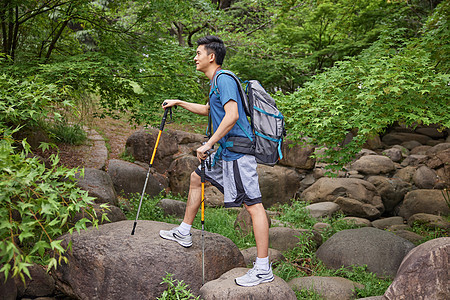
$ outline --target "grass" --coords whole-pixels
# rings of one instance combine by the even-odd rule
[[[51,124],[47,124],[47,129],[50,134],[51,138],[57,142],[62,143],[73,145],[80,145],[84,143],[87,139],[87,135],[80,125],[76,124],[69,124],[66,120],[62,120]]]

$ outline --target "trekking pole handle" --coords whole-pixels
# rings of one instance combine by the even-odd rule
[[[172,116],[172,111],[171,107],[169,107],[164,109],[164,113],[160,126],[159,130],[162,131],[166,122],[167,116],[167,115],[170,111],[170,116]]]

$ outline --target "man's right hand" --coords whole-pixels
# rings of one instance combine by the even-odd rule
[[[181,100],[175,99],[167,99],[163,101],[162,106],[164,108],[166,108],[178,105],[180,101]]]

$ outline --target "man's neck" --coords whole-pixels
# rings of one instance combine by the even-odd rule
[[[203,73],[211,80],[212,80],[217,70],[220,69],[221,66],[216,64],[211,64],[210,67]]]

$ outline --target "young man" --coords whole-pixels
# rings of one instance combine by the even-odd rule
[[[224,199],[225,207],[239,207],[243,205],[251,215],[257,250],[257,258],[253,268],[248,271],[244,276],[235,279],[236,284],[243,286],[252,286],[272,281],[274,278],[268,256],[269,232],[268,220],[261,199],[255,157],[251,155],[233,152],[224,147],[220,154],[210,154],[219,156],[210,171],[206,170],[206,179],[224,193]],[[223,146],[229,136],[246,136],[236,121],[242,125],[247,132],[251,132],[250,126],[246,117],[237,84],[231,76],[223,74],[217,77],[217,86],[220,92],[220,97],[211,91],[209,97],[209,103],[204,105],[177,100],[165,100],[163,104],[165,108],[177,105],[197,114],[207,116],[211,112],[212,126],[214,133],[206,143],[197,149],[197,156],[199,160],[205,160],[208,156],[207,152],[217,143]],[[201,187],[200,168],[191,173],[189,194],[184,218],[180,226],[168,231],[160,230],[160,237],[174,241],[185,247],[189,247],[193,244],[190,230],[201,203]],[[220,69],[226,53],[226,49],[222,40],[215,36],[207,36],[197,41],[198,46],[195,58],[196,69],[204,73],[211,81],[211,86],[215,74]]]

